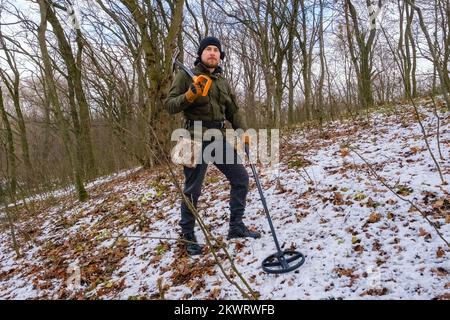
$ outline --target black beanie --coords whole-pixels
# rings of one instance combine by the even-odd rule
[[[198,55],[198,57],[200,57],[204,49],[210,45],[214,45],[215,46],[219,49],[220,53],[220,59],[223,60],[225,56],[225,53],[222,51],[221,44],[220,40],[215,37],[205,37],[200,43],[197,53]]]

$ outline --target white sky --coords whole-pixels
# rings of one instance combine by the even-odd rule
[[[14,3],[16,7],[22,10],[25,14],[38,23],[39,17],[37,11],[38,5],[32,1],[28,0],[15,0]],[[432,71],[432,63],[425,59],[419,57],[417,61],[418,65],[417,74],[427,73]],[[26,70],[32,70],[37,67],[30,62],[21,61],[21,69]],[[17,20],[13,17],[2,14],[0,18],[3,23],[11,23]],[[16,28],[18,27],[4,26],[2,29],[3,33],[11,35],[14,34]],[[85,0],[81,1],[78,1],[78,3],[83,3],[85,6],[88,2],[89,8],[96,10],[97,6],[93,0]],[[383,10],[382,15],[378,19],[379,23],[383,21],[385,17],[383,15],[386,10]],[[335,49],[330,46],[326,47],[327,52],[331,52]],[[383,42],[385,40],[383,36],[379,30],[380,34],[380,38]],[[77,11],[77,0],[73,2],[75,2],[75,8]],[[0,61],[0,66],[4,66],[4,62]],[[0,51],[0,57],[4,56],[3,52]],[[389,19],[393,19],[390,16]],[[51,28],[50,24],[48,28]],[[396,47],[396,44],[393,45]],[[81,27],[83,28],[83,24]]]

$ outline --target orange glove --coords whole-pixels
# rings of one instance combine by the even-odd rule
[[[202,95],[202,89],[199,83],[192,83],[189,88],[185,94],[187,101],[190,103],[194,102],[198,97]]]

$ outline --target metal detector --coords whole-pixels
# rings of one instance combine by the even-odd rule
[[[300,267],[304,263],[305,259],[304,255],[297,251],[292,250],[288,250],[282,251],[279,244],[276,234],[275,229],[273,225],[262,189],[258,176],[255,165],[250,161],[250,157],[249,146],[248,141],[244,141],[244,147],[245,151],[249,159],[249,163],[257,186],[264,209],[270,227],[277,251],[277,252],[269,256],[263,260],[262,265],[263,270],[268,273],[272,273],[277,274],[286,273],[294,270]]]

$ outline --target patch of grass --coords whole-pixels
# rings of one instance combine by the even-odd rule
[[[397,195],[398,194],[403,196],[407,196],[411,194],[414,190],[412,188],[405,185],[398,185],[396,188]]]
[[[296,158],[298,159],[291,160],[288,164],[288,168],[291,169],[296,169],[309,166],[310,164],[311,166],[311,162],[303,158]]]
[[[163,194],[167,192],[169,189],[168,185],[164,184],[160,181],[152,181],[149,185],[149,187],[153,188],[155,190],[156,194],[154,197],[156,198],[160,198]]]
[[[169,246],[168,242],[160,242],[155,249],[157,255],[161,255],[165,253],[170,249],[170,244]]]
[[[354,197],[354,200],[360,201],[366,198],[368,196],[366,195],[362,192],[358,192]]]
[[[214,184],[218,183],[221,180],[220,177],[216,176],[210,176],[205,179],[205,185]]]

